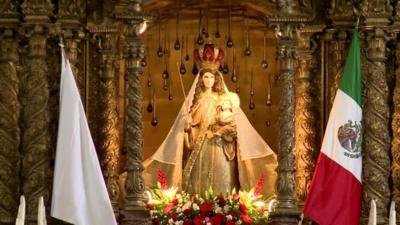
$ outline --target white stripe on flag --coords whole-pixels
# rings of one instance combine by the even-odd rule
[[[321,151],[328,157],[336,162],[350,172],[361,182],[362,165],[362,161],[361,152],[357,153],[351,152],[347,150],[343,147],[339,141],[337,133],[338,129],[349,121],[349,120],[354,121],[361,122],[362,114],[362,110],[358,104],[349,96],[345,93],[338,89],[332,108],[325,133]]]

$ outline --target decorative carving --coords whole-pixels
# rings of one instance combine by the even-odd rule
[[[315,94],[316,89],[311,82],[314,77],[311,75],[314,74],[317,60],[314,56],[316,52],[317,43],[313,40],[311,38],[312,33],[302,33],[298,43],[299,51],[299,64],[296,82],[296,124],[295,128],[296,136],[296,195],[298,204],[302,209],[312,178],[318,153],[317,140],[318,137],[317,126],[316,104],[315,106],[316,98]]]
[[[363,0],[365,1],[361,1],[360,7],[362,15],[365,16],[367,20],[370,19],[375,20],[378,18],[386,19],[387,23],[389,18],[392,14],[393,9],[391,5],[391,1],[389,0]]]
[[[45,23],[49,22],[49,18],[53,13],[54,6],[51,1],[52,0],[26,0],[21,4],[22,12],[23,12],[25,16],[25,20],[29,23],[36,23],[45,22]]]
[[[100,65],[99,73],[100,83],[100,103],[101,111],[99,121],[101,125],[99,137],[100,141],[100,152],[104,155],[102,158],[102,165],[104,169],[109,193],[115,213],[119,211],[118,202],[120,192],[118,184],[119,168],[119,154],[120,146],[118,126],[117,99],[117,78],[116,70],[118,66],[116,46],[117,44],[117,35],[114,33],[106,33],[99,36],[98,41],[99,41],[98,46],[103,60]]]
[[[330,5],[328,11],[329,16],[333,21],[335,23],[343,23],[343,21],[354,21],[354,14],[355,4],[353,0],[330,0]]]
[[[393,100],[394,114],[393,112],[392,123],[393,138],[392,143],[392,160],[391,175],[393,183],[392,199],[396,204],[400,206],[400,43],[396,43],[396,64],[397,68],[395,72],[396,78],[396,84],[394,92]],[[400,212],[398,209],[396,212],[396,217],[400,219]]]
[[[293,15],[299,16],[297,15],[310,16],[313,12],[313,5],[311,1],[312,0],[276,0],[277,7],[280,13],[281,13],[287,16],[295,16]]]
[[[275,210],[271,214],[271,224],[296,224],[300,214],[297,207],[295,195],[295,174],[294,167],[295,163],[294,159],[295,131],[295,124],[294,120],[295,116],[295,94],[294,77],[297,61],[296,34],[298,34],[297,27],[292,24],[287,24],[275,28],[278,41],[278,55],[280,63],[280,71],[281,87],[283,91],[281,92],[279,109],[281,113],[279,117],[279,126],[280,136],[279,141],[278,162],[277,172],[278,176],[276,185],[277,203]]]
[[[71,66],[77,86],[79,90],[82,101],[83,104],[86,105],[85,96],[86,96],[86,92],[85,73],[82,71],[81,60],[79,53],[83,51],[79,48],[79,44],[84,37],[84,33],[80,32],[76,32],[78,33],[78,35],[74,35],[72,31],[73,30],[68,29],[63,32],[65,39],[66,49],[66,53],[69,60],[70,60]]]
[[[386,72],[385,59],[386,47],[385,32],[381,29],[375,28],[367,35],[367,45],[366,60],[362,61],[366,64],[365,79],[365,101],[363,109],[364,133],[363,158],[363,194],[362,217],[363,222],[367,223],[368,219],[370,202],[372,198],[376,200],[377,208],[378,224],[388,224],[387,217],[387,208],[389,204],[390,192],[389,187],[390,165],[389,152],[391,140],[389,130],[389,106],[388,104],[389,92],[385,74]]]
[[[9,24],[14,24],[19,22],[18,3],[17,1],[13,0],[0,0],[0,22],[2,25]]]
[[[20,107],[18,102],[19,84],[15,62],[16,63],[18,59],[18,43],[14,36],[14,32],[11,30],[6,30],[0,37],[0,123],[0,154],[0,162],[1,166],[0,171],[0,200],[0,224],[7,223],[14,223],[18,209],[19,189],[20,158],[19,147],[20,141],[18,119],[19,121],[19,111]]]
[[[143,134],[142,111],[142,96],[141,79],[142,69],[139,62],[144,58],[145,50],[141,39],[136,32],[138,27],[144,20],[146,16],[141,11],[141,0],[130,0],[124,10],[115,12],[116,18],[124,22],[124,28],[123,33],[126,39],[126,44],[123,50],[123,54],[126,61],[127,78],[128,84],[127,91],[127,95],[125,147],[127,154],[127,161],[126,165],[127,177],[125,185],[125,189],[126,193],[123,224],[129,225],[150,224],[150,214],[145,208],[145,199],[144,195],[145,187],[144,180],[142,175],[144,168],[143,163]]]
[[[332,63],[329,67],[328,84],[329,82],[329,96],[328,109],[330,109],[333,103],[337,90],[339,86],[339,82],[342,75],[345,59],[346,49],[346,40],[348,35],[346,31],[340,31],[335,34],[337,35],[331,34],[337,37],[330,40],[328,52],[332,55],[329,55],[330,61]]]
[[[44,196],[46,202],[49,198],[50,186],[51,181],[50,176],[50,156],[49,135],[48,131],[49,123],[48,107],[49,95],[47,76],[46,47],[47,37],[41,26],[35,26],[32,34],[29,40],[29,58],[26,64],[25,74],[21,79],[21,92],[20,99],[22,106],[22,117],[21,128],[23,132],[22,137],[22,151],[23,155],[22,166],[22,174],[23,184],[22,189],[27,201],[27,214],[28,224],[36,224],[37,214],[37,203],[40,196]]]
[[[85,14],[86,5],[86,1],[80,0],[60,0],[58,3],[58,13],[57,17],[64,23],[79,23],[79,20],[83,19]]]

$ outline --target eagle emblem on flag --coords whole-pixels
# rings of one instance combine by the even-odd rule
[[[348,122],[339,127],[337,134],[338,139],[341,146],[346,150],[345,155],[350,157],[353,158],[357,158],[359,157],[361,152],[362,134],[362,127],[361,122],[354,121],[348,120]]]

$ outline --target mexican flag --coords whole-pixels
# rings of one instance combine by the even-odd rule
[[[362,158],[361,154],[362,138],[362,108],[360,50],[357,30],[354,30],[351,46],[348,54],[343,72],[330,114],[319,157],[311,185],[309,193],[306,200],[303,213],[320,225],[358,225],[360,220],[362,183],[361,181],[362,167]]]

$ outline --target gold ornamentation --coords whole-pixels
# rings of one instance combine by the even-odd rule
[[[391,141],[389,127],[389,106],[387,101],[389,97],[389,91],[385,74],[386,70],[385,60],[386,48],[385,34],[383,30],[376,28],[367,34],[367,46],[368,51],[366,57],[362,62],[364,63],[365,98],[363,110],[364,133],[363,158],[363,194],[362,219],[365,223],[368,219],[371,199],[375,199],[377,204],[377,224],[388,224],[387,217],[390,194],[389,184],[390,168],[389,150]]]
[[[399,80],[400,74],[400,43],[396,43],[396,64],[397,68],[395,72],[395,76],[397,77],[396,82],[393,99],[394,112],[392,118],[392,126],[393,136],[391,154],[392,152],[392,160],[391,175],[393,183],[392,199],[396,204],[400,206],[400,78]],[[398,209],[396,212],[396,217],[400,219],[400,212]]]
[[[316,47],[317,46],[312,46],[312,33],[302,33],[299,42],[299,64],[296,82],[296,127],[295,125],[296,133],[296,195],[299,206],[303,207],[304,202],[311,182],[316,162],[316,157],[318,152],[317,141],[318,140],[317,123],[316,119],[317,115],[316,104],[317,99],[315,94],[317,89],[313,87],[312,80],[318,76],[315,72],[316,62],[317,58],[314,56],[316,53]]]
[[[104,177],[105,175],[108,190],[113,206],[115,212],[118,212],[119,207],[118,202],[120,192],[118,184],[119,166],[119,154],[120,146],[118,126],[117,99],[117,91],[116,87],[118,82],[116,70],[118,66],[117,61],[117,53],[116,49],[117,41],[117,37],[116,33],[105,33],[99,35],[98,40],[100,42],[97,46],[99,47],[99,51],[102,56],[102,61],[99,67],[100,90],[99,92],[100,96],[99,109],[101,112],[99,118],[100,127],[99,140],[99,147],[102,157],[101,161],[105,172]]]
[[[125,201],[123,224],[128,225],[151,224],[149,211],[145,209],[145,198],[144,194],[145,188],[144,180],[142,174],[144,170],[143,161],[143,133],[142,110],[142,98],[141,75],[143,72],[140,63],[144,56],[144,47],[141,38],[137,36],[136,29],[146,18],[145,14],[141,12],[141,1],[133,0],[129,0],[127,7],[123,10],[116,10],[115,15],[117,19],[124,23],[123,32],[126,39],[125,45],[123,50],[123,54],[126,61],[127,80],[128,84],[127,89],[127,98],[126,119],[125,148],[127,152],[127,160],[126,165],[127,177],[125,185],[126,196]]]
[[[37,25],[34,32],[30,38],[29,43],[29,60],[27,61],[24,76],[21,80],[21,90],[22,118],[21,129],[23,130],[22,139],[22,151],[23,155],[22,166],[22,176],[23,182],[22,191],[26,198],[27,202],[27,214],[28,224],[36,224],[37,214],[37,203],[40,196],[44,196],[46,202],[49,198],[51,181],[50,174],[50,147],[49,145],[50,137],[48,132],[49,124],[48,103],[49,99],[49,90],[47,78],[48,72],[46,58],[46,48],[47,36]]]
[[[336,33],[336,38],[330,41],[329,46],[329,50],[330,55],[328,56],[333,60],[328,60],[333,63],[329,67],[328,83],[330,84],[329,91],[329,95],[328,110],[330,110],[336,95],[337,90],[339,86],[339,82],[342,75],[344,64],[346,51],[346,47],[347,31],[340,31]]]
[[[20,159],[19,146],[20,140],[18,123],[20,106],[18,100],[19,88],[19,84],[15,62],[16,63],[18,59],[18,43],[15,39],[14,32],[10,30],[4,32],[3,37],[0,41],[0,126],[0,152],[0,162],[1,166],[0,171],[0,224],[14,223],[18,209],[19,187]]]
[[[300,214],[296,203],[295,193],[296,195],[295,184],[295,173],[294,169],[295,161],[294,157],[295,137],[295,96],[294,75],[298,57],[297,56],[298,52],[296,46],[296,38],[298,35],[295,24],[287,24],[276,28],[278,40],[278,55],[280,63],[280,79],[282,89],[280,99],[279,111],[281,112],[279,118],[279,138],[278,165],[277,169],[278,177],[276,183],[277,205],[275,211],[271,213],[272,224],[297,224],[297,220]]]

